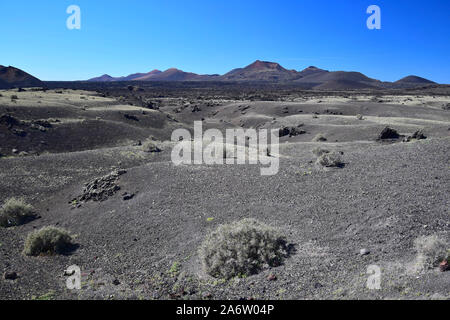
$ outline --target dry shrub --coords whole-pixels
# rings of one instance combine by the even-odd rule
[[[200,257],[203,265],[204,271],[214,277],[228,279],[237,276],[246,276],[254,274],[258,272],[266,266],[275,266],[280,265],[287,254],[287,250],[286,243],[283,236],[275,229],[254,219],[243,219],[243,220],[219,226],[218,228],[207,236],[200,248]]]
[[[312,152],[315,156],[319,157],[324,154],[329,153],[331,152],[329,150],[318,147],[317,147],[313,149]]]
[[[24,254],[31,256],[37,256],[41,254],[60,254],[64,253],[69,250],[72,246],[72,238],[68,232],[64,229],[51,226],[47,226],[33,232],[29,234],[25,242],[24,249]]]
[[[155,142],[149,139],[149,140],[144,141],[142,145],[142,150],[145,152],[152,153],[157,152],[161,152],[162,150],[157,146]]]
[[[312,140],[314,142],[322,142],[327,141],[327,139],[322,133],[318,133]]]
[[[0,226],[4,227],[8,227],[21,225],[32,219],[34,217],[33,208],[30,204],[26,203],[23,199],[19,198],[19,199],[13,197],[5,201],[3,205],[0,210]]]
[[[330,152],[328,153],[324,153],[317,159],[316,163],[324,167],[342,167],[343,165],[340,154],[336,152]]]

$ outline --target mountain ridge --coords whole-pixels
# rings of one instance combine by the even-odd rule
[[[107,81],[206,81],[264,82],[285,83],[298,83],[308,88],[314,89],[343,89],[400,88],[436,84],[432,81],[418,76],[411,75],[394,82],[390,82],[382,81],[368,77],[360,72],[352,71],[332,71],[321,69],[315,66],[310,66],[300,71],[286,69],[276,62],[257,60],[252,63],[242,68],[236,68],[222,75],[202,75],[173,68],[168,69],[164,71],[154,70],[152,72],[136,77],[123,77],[113,78],[107,75],[87,80],[100,82]]]
[[[17,87],[31,87],[36,86],[34,87],[43,86],[42,81],[35,77],[27,73],[20,69],[10,66],[7,67],[0,65],[0,88],[7,89]]]

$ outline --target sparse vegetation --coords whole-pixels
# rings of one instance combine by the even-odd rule
[[[16,95],[11,95],[11,102],[16,102],[18,100],[18,96]]]
[[[357,114],[356,116],[357,120],[364,120],[363,116],[361,114]]]
[[[416,271],[422,271],[436,267],[444,260],[450,258],[450,247],[442,239],[435,235],[429,236],[422,236],[417,238],[414,242],[415,249],[417,253],[416,262]]]
[[[322,142],[327,141],[327,139],[322,133],[318,133],[312,140],[314,142]]]
[[[25,223],[34,217],[33,211],[33,207],[22,199],[12,198],[6,200],[0,210],[0,226],[4,227],[8,227],[21,225]]]
[[[219,226],[218,228],[207,236],[200,248],[200,257],[203,265],[204,271],[214,277],[218,278],[229,279],[237,276],[241,277],[254,274],[261,270],[264,266],[276,266],[281,264],[283,259],[287,255],[286,244],[284,238],[277,230],[254,219],[243,219],[243,220]]]
[[[24,254],[31,256],[37,256],[41,254],[60,254],[66,252],[72,245],[72,238],[66,230],[59,228],[51,226],[47,226],[33,232],[29,234],[25,242],[24,249]]]
[[[154,141],[150,140],[147,140],[143,142],[142,146],[142,150],[145,152],[151,153],[160,152],[162,151],[156,144]]]
[[[343,165],[340,154],[336,152],[330,152],[328,153],[324,153],[317,159],[316,163],[324,167],[342,167]]]
[[[324,154],[326,153],[330,153],[330,151],[329,150],[318,147],[317,147],[313,149],[312,152],[315,156],[319,157]]]

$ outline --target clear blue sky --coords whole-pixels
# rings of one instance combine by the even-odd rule
[[[16,66],[44,80],[75,80],[86,79],[107,73],[113,76],[173,67],[197,73],[224,73],[234,68],[244,66],[258,59],[278,62],[286,68],[300,70],[311,65],[330,70],[360,71],[371,77],[392,82],[412,73],[442,83],[450,83],[450,0],[417,0],[293,0],[289,1],[241,0],[127,0],[69,0],[10,1],[2,0],[0,4],[0,27],[1,33],[0,64]],[[71,3],[81,7],[81,30],[67,30],[66,25],[66,9]],[[374,3],[381,8],[381,30],[368,30],[366,8]]]

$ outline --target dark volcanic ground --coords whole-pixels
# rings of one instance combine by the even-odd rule
[[[23,196],[34,206],[40,218],[21,226],[0,230],[0,272],[18,272],[16,281],[0,279],[0,299],[124,299],[311,299],[449,299],[450,273],[432,269],[422,270],[413,243],[418,237],[435,235],[449,243],[450,220],[449,216],[450,92],[411,91],[379,92],[305,92],[294,88],[246,88],[241,91],[225,87],[193,88],[178,87],[174,84],[143,88],[114,85],[89,90],[51,89],[47,91],[0,91],[0,180],[0,203],[12,196]],[[170,159],[171,146],[170,135],[175,128],[191,128],[194,120],[203,119],[205,128],[262,128],[299,127],[306,133],[281,138],[279,148],[280,170],[275,176],[261,176],[259,165],[173,165]],[[245,218],[252,217],[279,228],[295,249],[283,265],[243,279],[220,280],[209,277],[201,271],[197,250],[205,235],[220,224]],[[62,226],[76,236],[77,250],[66,256],[27,257],[22,254],[24,239],[33,229],[49,225]],[[104,201],[73,202],[83,191],[84,184],[109,173],[118,167],[127,170],[116,180],[121,190]],[[316,158],[310,150],[318,146],[343,153],[344,167],[325,170],[315,165]],[[403,143],[400,139],[386,143],[374,141],[386,125],[407,136],[422,128],[427,139]],[[81,266],[83,290],[69,291],[65,286],[64,269],[73,264]],[[381,290],[369,290],[366,286],[368,266],[376,264],[382,269]],[[163,152],[147,154],[138,143],[152,135]],[[311,142],[318,132],[326,136],[327,142]],[[125,192],[135,195],[131,200],[122,200]],[[363,247],[371,253],[359,255]],[[267,280],[274,273],[276,280]]]

